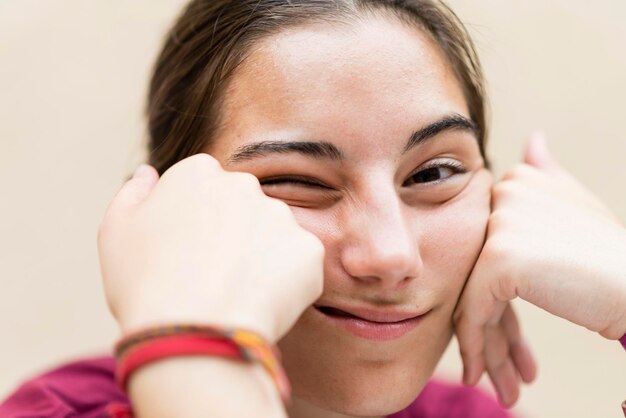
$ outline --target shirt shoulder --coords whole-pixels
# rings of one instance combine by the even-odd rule
[[[103,356],[78,360],[61,366],[25,382],[0,405],[0,417],[7,418],[132,418],[129,400],[115,382],[115,360],[109,356]],[[416,400],[403,410],[389,416],[389,418],[513,418],[494,398],[475,388],[431,380],[425,387]]]
[[[0,403],[0,417],[7,418],[39,417],[44,418],[122,418],[130,416],[130,411],[128,398],[116,384],[114,375],[115,361],[111,355],[91,358],[82,359],[65,364],[27,381],[17,388],[4,402]]]
[[[389,416],[388,418],[514,418],[512,414],[498,404],[495,398],[477,388],[449,383],[439,380],[430,380],[415,401],[403,410]]]

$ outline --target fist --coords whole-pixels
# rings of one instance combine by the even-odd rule
[[[251,174],[228,172],[222,169],[218,161],[206,154],[197,154],[174,165],[160,177],[151,166],[142,165],[114,198],[107,210],[98,232],[98,247],[105,293],[109,307],[124,334],[143,327],[171,323],[194,323],[243,328],[256,332],[273,343],[289,330],[303,311],[322,294],[324,247],[316,237],[299,226],[287,205],[264,195],[256,178]]]

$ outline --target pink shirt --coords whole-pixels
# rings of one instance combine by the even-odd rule
[[[115,361],[111,356],[79,360],[59,367],[24,383],[0,405],[0,418],[131,418],[132,413],[128,398],[114,381],[114,373]],[[477,389],[434,381],[429,382],[416,400],[407,408],[389,416],[389,418],[513,418],[508,412],[499,406],[496,400]]]

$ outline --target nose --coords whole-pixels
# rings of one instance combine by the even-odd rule
[[[410,220],[407,213],[407,209],[395,194],[377,202],[370,201],[366,204],[362,205],[347,217],[344,231],[348,231],[342,244],[341,259],[343,267],[349,275],[360,283],[375,287],[379,290],[393,291],[399,289],[418,277],[423,266],[419,250],[418,228]]]

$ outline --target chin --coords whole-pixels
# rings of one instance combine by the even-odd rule
[[[403,386],[399,381],[394,384],[385,383],[381,384],[377,378],[370,382],[370,387],[363,387],[363,385],[357,385],[349,390],[344,390],[334,396],[323,399],[310,399],[308,401],[321,408],[353,417],[369,417],[386,416],[397,412],[404,409],[414,401],[421,392],[429,377],[425,376],[411,382],[410,387],[406,382]]]
[[[303,315],[295,326],[278,344],[282,354],[282,361],[292,386],[294,416],[298,415],[295,411],[301,408],[326,410],[354,417],[367,417],[384,416],[403,410],[416,399],[431,376],[451,337],[451,330],[437,320],[413,335],[407,335],[393,341],[377,342],[339,334],[328,333],[310,321],[307,315]]]
[[[426,369],[406,371],[395,367],[381,365],[373,367],[354,368],[350,372],[338,373],[327,373],[323,382],[317,381],[292,379],[293,399],[322,410],[338,413],[353,417],[367,417],[386,416],[404,409],[415,400],[432,374],[432,370]],[[302,373],[297,373],[294,377],[298,377]]]

